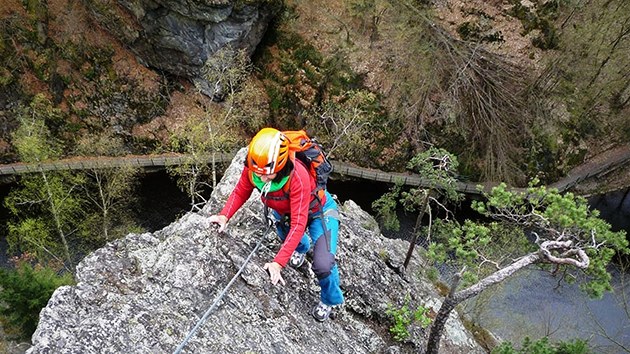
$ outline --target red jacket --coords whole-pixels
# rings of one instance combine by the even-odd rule
[[[296,159],[294,161],[294,168],[289,179],[289,198],[285,198],[285,192],[281,189],[277,191],[268,193],[268,199],[261,195],[262,202],[269,207],[277,211],[280,215],[290,214],[290,229],[281,247],[273,261],[285,267],[305,232],[308,221],[309,207],[314,196],[310,193],[315,189],[315,182],[301,161]],[[255,187],[249,179],[247,166],[242,172],[238,182],[220,214],[226,216],[229,220],[233,215],[249,198],[252,192]],[[278,198],[281,200],[275,200],[272,198]]]

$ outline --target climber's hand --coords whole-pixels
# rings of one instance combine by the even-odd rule
[[[218,232],[222,232],[226,229],[228,218],[224,215],[212,215],[209,217],[209,221],[218,225],[219,227]]]
[[[265,263],[264,267],[268,272],[270,276],[270,279],[273,285],[276,285],[279,281],[281,285],[286,285],[285,281],[282,277],[281,274],[282,266],[279,264],[275,262]]]

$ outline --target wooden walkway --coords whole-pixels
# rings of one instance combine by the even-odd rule
[[[140,168],[157,167],[162,168],[166,166],[180,165],[188,161],[187,155],[171,154],[165,154],[163,155],[150,155],[132,156],[110,157],[87,157],[66,159],[55,161],[40,163],[33,163],[29,164],[23,163],[19,163],[0,165],[0,176],[17,174],[34,173],[45,171],[62,170],[79,170],[99,168],[117,168],[130,166]],[[217,162],[230,162],[234,156],[234,153],[218,153],[214,156]],[[210,156],[207,160],[210,161]]]
[[[74,158],[36,164],[17,163],[4,165],[0,165],[0,177],[20,174],[35,173],[44,171],[65,170],[81,170],[99,168],[118,168],[128,166],[140,168],[148,168],[153,167],[160,168],[186,163],[187,155],[169,154],[164,155],[153,155],[109,157]],[[334,173],[349,176],[375,181],[393,183],[399,181],[405,185],[416,186],[428,186],[428,181],[417,174],[394,173],[359,167],[339,161],[331,161],[334,168]],[[460,182],[457,187],[460,192],[471,194],[479,194],[477,184]],[[236,153],[218,153],[215,157],[216,162],[230,162]],[[206,159],[210,162],[210,156]]]
[[[417,174],[405,173],[386,172],[378,170],[354,166],[344,162],[336,161],[332,161],[334,168],[333,172],[341,175],[345,175],[369,180],[390,183],[400,182],[404,185],[426,187],[431,186],[428,180]],[[467,194],[481,194],[478,187],[482,183],[475,183],[457,182],[456,189],[460,192]],[[497,184],[487,184],[482,186],[484,190],[488,190]]]
[[[187,155],[172,154],[113,157],[74,158],[36,164],[19,163],[0,165],[0,179],[8,177],[12,175],[57,170],[78,170],[100,168],[116,168],[127,166],[142,168],[162,168],[166,166],[180,165],[188,161]],[[598,178],[630,163],[630,145],[613,149],[604,153],[573,169],[566,177],[550,186],[561,191],[569,190],[582,181],[592,178]],[[416,174],[387,172],[355,166],[351,164],[339,161],[332,161],[334,168],[334,173],[375,181],[390,183],[400,182],[405,185],[426,187],[430,186],[427,180]],[[480,183],[468,182],[458,182],[456,187],[459,192],[476,195],[482,194],[478,187]],[[215,162],[231,162],[236,152],[231,153],[216,153]],[[497,183],[487,183],[482,186],[482,191],[489,191]],[[210,162],[210,156],[206,159]]]

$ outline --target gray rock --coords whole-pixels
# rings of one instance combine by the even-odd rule
[[[263,235],[264,226],[257,194],[231,219],[226,233],[220,234],[208,223],[207,216],[219,210],[238,179],[245,152],[244,148],[235,158],[208,204],[201,213],[190,213],[156,233],[132,234],[111,243],[87,256],[77,267],[77,285],[58,288],[41,314],[38,327],[32,338],[33,345],[26,353],[172,353],[188,334],[242,265],[260,239],[263,245],[245,267],[243,272],[184,349],[184,353],[405,353],[422,351],[428,334],[416,325],[411,327],[412,338],[403,343],[394,342],[388,331],[391,322],[385,312],[390,304],[400,307],[408,297],[410,309],[422,304],[437,308],[441,300],[431,283],[415,275],[421,265],[417,255],[411,261],[407,279],[403,279],[387,264],[386,259],[402,260],[409,244],[405,241],[388,239],[382,236],[374,219],[352,201],[345,202],[341,209],[340,247],[338,259],[346,303],[338,309],[336,319],[322,323],[316,322],[309,313],[318,300],[319,285],[309,267],[283,270],[286,286],[272,286],[262,265],[272,259],[280,245],[273,233]],[[442,340],[441,353],[484,353],[454,314],[448,321],[447,336]]]
[[[86,2],[94,17],[100,24],[130,48],[139,58],[145,64],[174,74],[192,79],[199,79],[200,71],[206,60],[219,50],[227,46],[233,49],[245,49],[250,56],[260,41],[273,15],[278,12],[280,1],[257,0],[247,1],[225,0],[220,1],[204,0],[118,0],[112,1],[92,0]]]

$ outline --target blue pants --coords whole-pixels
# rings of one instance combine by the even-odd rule
[[[338,207],[332,196],[326,190],[326,201],[323,210],[314,215],[310,215],[307,229],[295,251],[302,253],[307,253],[311,247],[311,242],[315,245],[313,249],[313,261],[312,268],[319,280],[319,284],[321,288],[320,298],[323,303],[330,306],[342,304],[344,300],[340,287],[339,273],[337,265],[334,259],[337,250],[338,232],[339,228],[338,211]],[[277,234],[283,242],[288,232],[288,227],[280,221],[277,225]],[[329,237],[325,237],[325,232],[320,215],[323,211],[323,217]],[[275,211],[273,211],[275,217],[280,220],[280,215]]]

